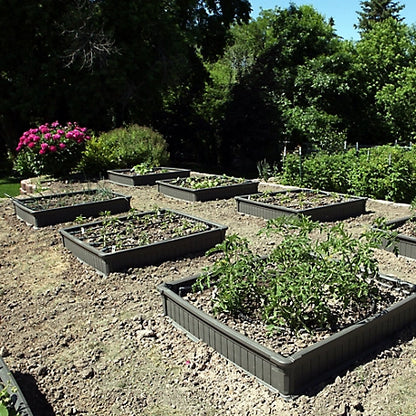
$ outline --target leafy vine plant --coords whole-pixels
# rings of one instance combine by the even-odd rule
[[[274,234],[279,243],[267,257],[260,257],[250,249],[248,240],[235,234],[227,237],[223,242],[207,252],[208,255],[218,253],[217,260],[198,277],[193,289],[197,291],[215,287],[212,303],[214,314],[225,313],[237,316],[241,315],[263,320],[270,332],[306,330],[312,332],[323,329],[338,330],[341,311],[362,307],[371,312],[380,299],[380,291],[376,282],[379,271],[374,249],[380,246],[383,233],[376,230],[364,231],[358,238],[348,233],[344,228],[343,224],[323,225],[303,216],[294,216],[271,219],[261,233]]]
[[[16,410],[11,396],[7,387],[7,386],[3,385],[0,380],[0,416],[19,416],[19,414]]]

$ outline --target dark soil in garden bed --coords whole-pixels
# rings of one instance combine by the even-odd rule
[[[78,239],[103,252],[112,252],[150,244],[174,238],[182,237],[210,229],[209,225],[195,219],[188,218],[174,212],[168,211],[160,211],[150,212],[144,215],[139,215],[139,211],[131,211],[127,217],[120,218],[116,216],[109,217],[104,219],[103,223],[95,223],[87,224],[76,231],[70,232]]]
[[[67,194],[51,194],[47,195],[43,198],[36,194],[35,198],[26,197],[22,203],[28,208],[34,211],[39,211],[71,206],[81,204],[103,201],[121,197],[120,195],[116,195],[108,189],[102,188],[103,189],[88,190],[81,192],[67,192]]]
[[[250,200],[298,210],[302,210],[349,201],[353,198],[343,195],[334,193],[332,194],[319,192],[311,190],[304,190],[302,191],[292,191],[275,193],[265,192],[251,195],[247,198]]]
[[[246,416],[280,415],[285,416],[325,415],[412,416],[416,415],[416,385],[416,328],[409,328],[386,342],[382,349],[370,356],[366,355],[347,371],[292,402],[287,402],[205,345],[191,341],[164,316],[160,295],[155,287],[161,283],[197,274],[212,262],[203,256],[195,255],[154,266],[147,266],[105,276],[97,274],[93,268],[80,262],[62,246],[58,230],[64,225],[49,226],[36,230],[27,226],[15,216],[12,204],[7,199],[0,201],[0,289],[2,297],[0,309],[1,353],[5,356],[9,367],[22,382],[31,379],[40,393],[47,401],[56,416],[83,415],[114,415],[215,416],[219,415]],[[266,224],[263,219],[237,213],[234,199],[191,203],[165,197],[153,185],[130,189],[132,206],[141,211],[151,211],[156,206],[173,209],[229,226],[227,234],[237,233],[251,240],[253,248],[261,255],[266,254],[277,241],[256,232]],[[408,206],[368,200],[366,214],[345,221],[348,230],[359,233],[380,215],[392,220],[410,215]],[[416,262],[381,249],[376,252],[383,273],[416,283]],[[53,182],[51,192],[62,192],[85,188],[85,184],[67,184]],[[112,190],[122,193],[123,187],[105,182]],[[261,189],[279,190],[284,188],[261,185]]]

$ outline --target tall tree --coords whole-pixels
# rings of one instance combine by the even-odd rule
[[[59,0],[0,0],[0,24],[5,35],[0,38],[0,154],[14,147],[14,142],[20,133],[34,123],[57,120],[75,120],[98,131],[130,122],[153,124],[153,114],[161,108],[166,94],[175,88],[194,89],[193,82],[199,87],[203,83],[204,73],[199,53],[210,59],[220,55],[226,42],[228,27],[236,22],[249,21],[250,3],[246,0],[78,0],[63,1]]]
[[[400,22],[404,19],[400,17],[400,12],[405,6],[401,4],[397,1],[387,0],[365,0],[360,2],[362,10],[357,12],[358,16],[358,24],[354,26],[362,32],[365,32],[371,29],[375,23],[383,21],[391,17]]]
[[[256,170],[256,163],[266,157],[270,160],[278,160],[284,141],[293,139],[292,143],[306,141],[310,135],[317,135],[327,129],[318,126],[314,129],[298,131],[291,122],[294,117],[299,117],[299,112],[288,110],[298,106],[302,108],[313,104],[306,96],[309,86],[298,87],[307,83],[304,76],[301,83],[298,77],[299,69],[310,61],[324,54],[330,54],[337,49],[338,41],[332,26],[310,6],[296,6],[292,4],[289,8],[263,11],[260,17],[248,25],[232,31],[233,41],[226,50],[223,59],[211,69],[214,84],[205,90],[204,101],[199,110],[204,115],[218,114],[218,109],[221,108],[221,117],[216,119],[217,143],[220,161],[224,167],[240,169],[246,172]],[[310,114],[319,115],[321,119],[320,123],[335,124],[335,118],[326,116],[318,109],[309,111],[306,117],[296,126],[307,125]],[[332,91],[334,85],[328,80],[327,96],[336,95]],[[328,62],[328,67],[335,66]]]
[[[415,55],[416,51],[413,31],[406,25],[392,18],[389,18],[373,27],[370,31],[363,33],[361,38],[355,45],[356,53],[351,74],[350,83],[351,91],[356,97],[357,108],[361,109],[357,119],[358,123],[367,143],[377,144],[395,141],[397,139],[404,139],[403,135],[404,129],[398,127],[399,117],[391,118],[389,114],[394,108],[398,108],[397,102],[399,97],[409,94],[409,86],[414,85],[413,73],[407,70],[414,66]],[[388,95],[394,90],[396,95],[389,100]]]

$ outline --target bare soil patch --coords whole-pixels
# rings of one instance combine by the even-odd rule
[[[397,227],[394,231],[399,232],[397,233],[402,234],[411,237],[416,237],[416,227],[415,218],[411,218],[399,227]]]
[[[37,415],[162,415],[166,416],[251,415],[416,415],[415,395],[416,357],[416,326],[408,328],[370,354],[363,354],[362,359],[344,372],[293,401],[286,401],[202,343],[191,340],[164,318],[160,296],[155,287],[160,283],[199,273],[210,262],[202,253],[152,266],[130,269],[124,273],[112,273],[107,277],[97,274],[93,268],[80,262],[62,246],[58,230],[70,224],[51,226],[36,230],[16,218],[10,200],[0,200],[0,302],[1,353],[22,386]],[[152,211],[155,206],[177,210],[228,226],[228,234],[237,233],[251,240],[253,248],[260,254],[265,254],[277,243],[269,237],[257,235],[258,230],[266,224],[264,219],[237,214],[235,199],[200,202],[189,202],[169,198],[159,193],[154,185],[132,188],[119,186],[105,181],[105,186],[117,192],[132,195],[132,206],[141,211]],[[378,216],[394,219],[410,215],[409,206],[368,200],[366,214],[344,221],[350,231],[358,233]],[[377,254],[382,272],[416,283],[416,262],[379,249]],[[51,188],[55,191],[85,189],[86,184],[52,183]],[[261,184],[260,189],[279,190],[277,186]]]

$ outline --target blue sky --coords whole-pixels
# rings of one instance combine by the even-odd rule
[[[274,9],[275,7],[286,8],[292,3],[298,5],[306,4],[312,6],[328,20],[330,17],[334,17],[336,33],[346,39],[358,40],[359,36],[353,25],[358,23],[356,11],[361,11],[360,0],[282,0],[250,0],[253,11],[251,17],[256,18],[261,9]],[[416,23],[416,0],[403,0],[398,2],[406,7],[400,12],[401,16],[405,18],[404,22],[409,25]]]

